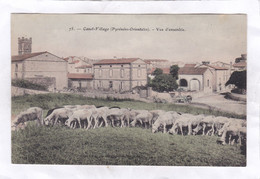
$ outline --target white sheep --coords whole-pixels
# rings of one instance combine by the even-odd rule
[[[163,133],[166,133],[166,126],[168,125],[172,125],[174,124],[176,119],[181,115],[176,112],[172,111],[169,111],[161,114],[160,114],[158,118],[152,126],[152,132],[154,133],[158,131],[160,126],[163,126]]]
[[[37,107],[32,107],[28,109],[27,110],[22,112],[16,116],[14,124],[15,129],[21,122],[24,126],[25,122],[32,121],[36,120],[38,125],[44,125],[43,116],[43,110],[41,108]]]
[[[46,125],[56,125],[58,121],[61,121],[64,125],[65,123],[65,121],[72,115],[73,111],[73,109],[67,108],[60,108],[53,110],[52,113],[45,118],[44,121]]]

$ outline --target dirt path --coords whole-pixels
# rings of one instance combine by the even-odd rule
[[[192,102],[196,103],[205,104],[220,110],[223,111],[234,113],[241,115],[246,115],[246,102],[238,101],[231,100],[227,99],[224,98],[224,95],[216,94],[215,94],[207,96],[198,98],[193,100]]]

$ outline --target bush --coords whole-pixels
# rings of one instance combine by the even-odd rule
[[[244,71],[236,71],[232,73],[229,79],[226,83],[225,85],[234,84],[237,88],[246,90],[247,83],[246,82],[246,78],[247,74],[245,69]]]
[[[46,86],[38,84],[33,83],[29,81],[21,79],[14,79],[16,80],[12,80],[12,86],[14,86],[24,88],[37,90],[41,90],[46,91],[48,90]]]
[[[160,92],[168,91],[172,91],[178,88],[178,84],[176,83],[176,79],[171,76],[171,75],[166,74],[162,74],[157,76],[152,80],[152,82],[151,86],[153,90]]]

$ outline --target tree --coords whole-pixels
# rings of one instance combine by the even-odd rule
[[[153,90],[160,92],[168,91],[172,91],[178,88],[178,85],[175,78],[174,79],[171,75],[165,74],[161,74],[156,76],[155,77],[152,81],[151,85]]]
[[[163,70],[159,68],[156,68],[152,73],[152,75],[157,76],[163,74]]]
[[[178,65],[172,65],[170,68],[170,73],[174,79],[175,77],[176,81],[178,78],[178,73],[179,69]]]
[[[234,71],[231,75],[229,79],[226,83],[225,85],[234,84],[237,88],[246,90],[246,85],[247,87],[246,82],[246,70],[242,71]]]

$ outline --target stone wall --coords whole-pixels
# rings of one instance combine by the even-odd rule
[[[36,77],[34,78],[28,78],[24,79],[27,80],[35,84],[43,85],[43,86],[47,87],[48,91],[55,91],[56,85],[56,78],[52,77]]]
[[[35,90],[22,88],[12,86],[11,89],[11,94],[12,98],[14,96],[22,96],[28,94],[30,95],[35,94],[46,94],[50,92],[44,91]]]

